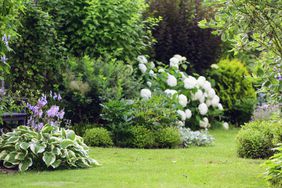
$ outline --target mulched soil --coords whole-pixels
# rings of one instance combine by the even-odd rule
[[[5,174],[13,174],[18,172],[18,170],[16,169],[8,169],[1,166],[0,167],[0,173]]]

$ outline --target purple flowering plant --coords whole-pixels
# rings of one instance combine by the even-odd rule
[[[45,124],[48,124],[52,126],[60,126],[64,119],[65,112],[64,109],[60,109],[60,108],[56,103],[60,102],[62,99],[61,95],[57,93],[50,92],[50,95],[42,95],[38,100],[36,105],[32,106],[31,104],[27,103],[27,108],[30,110],[31,114],[28,120],[27,125],[33,128],[38,131],[39,131],[43,128]]]

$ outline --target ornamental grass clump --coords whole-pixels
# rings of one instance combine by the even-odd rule
[[[186,58],[179,55],[176,55],[170,59],[170,66],[161,66],[156,67],[154,63],[147,60],[145,56],[140,56],[136,59],[140,62],[138,66],[145,80],[147,87],[141,90],[140,94],[142,99],[147,100],[156,95],[164,95],[174,101],[171,107],[179,117],[179,121],[193,129],[208,129],[211,125],[223,111],[223,107],[218,96],[217,95],[210,82],[203,76],[195,77],[187,74],[180,70],[185,70],[187,67],[187,63]]]

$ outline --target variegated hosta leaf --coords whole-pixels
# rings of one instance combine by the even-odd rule
[[[19,164],[19,171],[24,171],[28,170],[28,168],[32,166],[33,163],[31,158],[28,158],[24,160]]]
[[[46,165],[48,167],[53,164],[56,160],[56,158],[55,154],[54,154],[50,152],[46,152],[43,154],[43,158],[42,158]]]

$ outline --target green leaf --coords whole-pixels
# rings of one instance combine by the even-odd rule
[[[76,136],[74,132],[75,131],[69,130],[67,132],[66,138],[70,139],[71,140],[75,140],[75,136]]]
[[[31,143],[30,146],[31,151],[35,154],[43,153],[45,150],[46,146],[44,144],[40,143]]]
[[[23,161],[19,164],[19,171],[23,172],[24,171],[28,170],[28,168],[32,166],[33,163],[31,158],[29,158]]]
[[[62,161],[63,160],[57,160],[52,164],[51,165],[54,169],[59,167]]]
[[[24,150],[27,150],[29,147],[30,146],[29,143],[23,142],[21,143],[20,144],[20,148]]]
[[[54,154],[50,152],[46,152],[43,154],[43,158],[42,158],[45,163],[47,166],[48,167],[53,164],[56,160],[56,158],[55,154]]]
[[[66,140],[63,140],[61,144],[60,144],[63,149],[64,147],[64,149],[72,145],[73,145],[74,142],[73,141],[69,139],[64,139]]]
[[[0,154],[0,160],[4,160],[5,158],[8,154],[6,150],[3,150]]]

